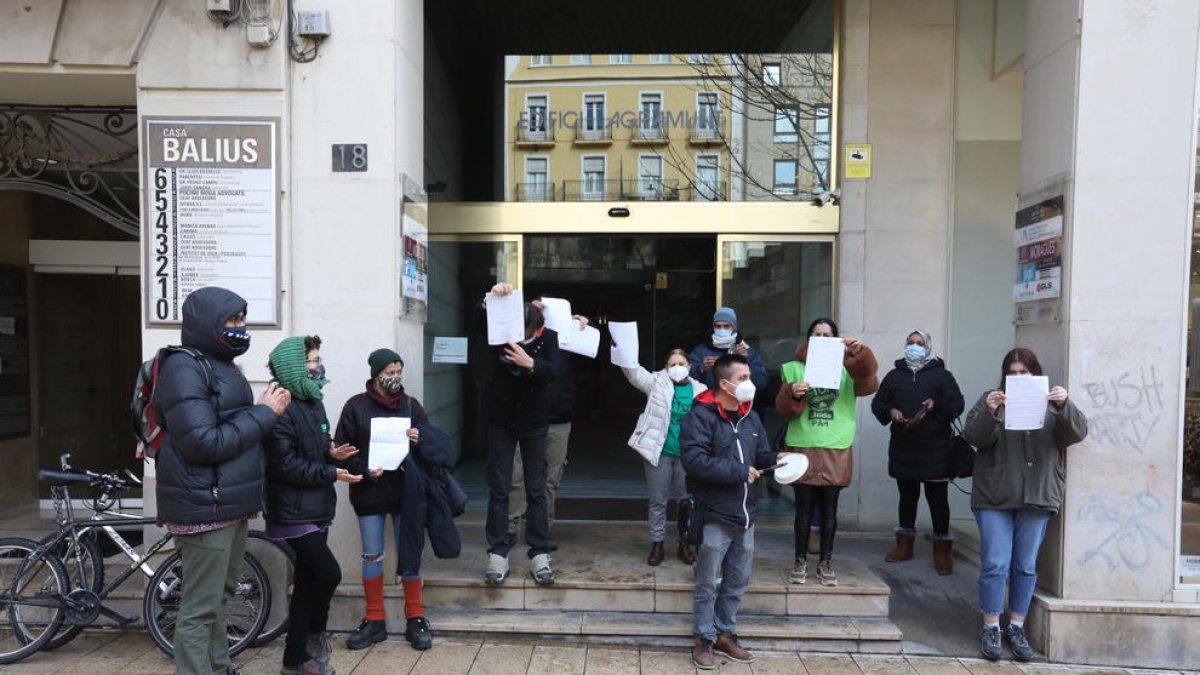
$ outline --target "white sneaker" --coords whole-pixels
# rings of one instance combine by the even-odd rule
[[[805,559],[800,558],[796,558],[794,565],[789,577],[789,582],[792,584],[806,584],[807,578],[807,564]]]
[[[541,585],[552,585],[554,581],[553,573],[550,567],[550,556],[547,554],[536,554],[530,561],[530,573],[536,584]]]
[[[832,567],[831,561],[822,561],[818,564],[817,573],[818,580],[821,586],[838,586],[837,576]]]
[[[502,556],[492,553],[488,553],[488,563],[485,575],[485,583],[492,585],[498,585],[504,583],[509,571],[509,565],[507,557]]]

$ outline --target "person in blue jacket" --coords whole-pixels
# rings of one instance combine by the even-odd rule
[[[714,313],[712,321],[712,332],[709,342],[696,345],[691,351],[689,356],[690,376],[706,385],[711,389],[718,388],[713,368],[718,358],[727,354],[736,354],[746,359],[750,372],[750,379],[759,391],[765,390],[768,383],[768,374],[764,364],[756,350],[745,342],[739,330],[736,312],[730,307],[721,307]]]

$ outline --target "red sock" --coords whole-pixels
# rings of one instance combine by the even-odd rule
[[[404,613],[406,619],[419,617],[423,617],[423,605],[421,595],[421,590],[423,585],[423,581],[420,577],[413,579],[403,579],[402,584],[404,592]]]
[[[365,620],[381,621],[386,619],[386,614],[384,606],[383,591],[383,577],[381,575],[368,579],[363,579],[362,583],[366,602],[366,607]]]

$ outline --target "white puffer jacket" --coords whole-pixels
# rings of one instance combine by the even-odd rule
[[[636,427],[627,444],[641,455],[653,466],[658,465],[670,422],[674,385],[665,369],[652,373],[639,366],[634,368],[622,368],[621,370],[632,385],[647,395],[648,399],[646,407],[638,419]],[[693,395],[697,396],[707,390],[707,386],[698,380],[688,377],[693,389]]]

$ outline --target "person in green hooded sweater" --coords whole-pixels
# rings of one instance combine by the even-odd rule
[[[320,354],[321,339],[315,336],[285,338],[270,354],[268,366],[275,381],[291,393],[292,399],[264,443],[267,457],[266,532],[270,538],[286,540],[296,554],[293,590],[289,607],[289,627],[283,655],[283,675],[333,675],[326,627],[332,595],[341,579],[340,566],[327,544],[328,529],[334,518],[337,499],[334,484],[337,480],[355,484],[363,478],[335,465],[334,461],[358,453],[352,445],[333,446],[328,419],[322,401],[322,388],[327,382]]]

